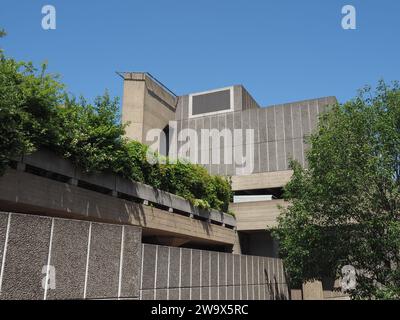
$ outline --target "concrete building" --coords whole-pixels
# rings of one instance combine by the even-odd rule
[[[124,81],[122,120],[130,123],[127,129],[127,137],[154,146],[154,128],[167,133],[164,143],[157,144],[161,154],[171,150],[171,144],[175,145],[178,156],[186,157],[193,162],[204,165],[211,174],[230,176],[236,201],[229,207],[235,214],[237,221],[238,240],[234,248],[234,252],[269,257],[277,257],[277,245],[265,229],[276,226],[276,218],[279,214],[278,205],[283,206],[287,205],[282,199],[282,188],[289,180],[292,174],[289,168],[289,159],[297,159],[305,168],[307,144],[304,139],[317,125],[318,115],[330,105],[336,103],[336,97],[326,97],[265,107],[261,107],[242,85],[235,85],[224,88],[178,96],[168,89],[148,73],[125,72],[120,74]],[[250,164],[250,170],[242,170],[241,158],[245,155]],[[202,139],[204,130],[211,130],[205,136],[210,139],[206,144]],[[191,145],[187,148],[188,140],[194,140]],[[184,148],[185,154],[179,153]]]
[[[305,166],[306,145],[302,139],[315,128],[318,116],[335,98],[329,97],[262,108],[241,85],[206,92],[177,96],[147,73],[121,73],[124,80],[123,111],[123,122],[130,122],[126,132],[128,137],[158,148],[162,153],[187,158],[206,167],[210,173],[231,177],[236,200],[230,206],[236,218],[226,213],[198,208],[179,196],[109,173],[88,174],[68,160],[59,157],[49,150],[44,150],[15,159],[0,179],[0,299],[140,299],[163,300],[174,299],[235,300],[258,299],[264,300],[291,299],[334,298],[330,291],[325,290],[322,283],[307,283],[299,291],[289,287],[282,260],[277,257],[277,246],[266,228],[276,225],[276,218],[279,213],[277,205],[287,205],[282,199],[282,188],[293,174],[288,168],[288,158],[293,157]]]

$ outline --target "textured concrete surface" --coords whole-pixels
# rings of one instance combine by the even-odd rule
[[[141,295],[142,299],[173,300],[177,299],[186,300],[190,299],[211,300],[245,300],[249,299],[260,300],[289,299],[286,281],[282,267],[278,259],[254,256],[245,256],[219,252],[160,246],[148,244],[144,244]],[[268,274],[268,267],[270,263],[275,268],[277,275]],[[279,278],[277,270],[283,277]],[[165,287],[165,283],[170,284]]]
[[[48,299],[121,298],[135,299],[139,298],[141,259],[141,231],[138,227],[105,224],[92,222],[12,213],[0,213],[0,261],[3,271],[0,284],[1,292],[0,299],[32,299],[37,300]],[[8,216],[10,220],[8,233],[7,228]],[[46,277],[50,280],[46,286]],[[50,275],[45,277],[48,269]],[[9,239],[5,242],[7,233]]]
[[[120,266],[121,239],[122,231],[122,226],[118,226],[103,224],[92,223],[91,234],[91,242],[88,267],[88,281],[86,298],[118,297],[119,274]]]
[[[54,219],[54,226],[52,244],[52,252],[50,261],[50,265],[54,266],[56,273],[56,287],[48,292],[47,299],[66,299],[83,298],[84,290],[87,246],[89,226],[89,222],[63,219]]]
[[[2,284],[1,299],[43,299],[44,295],[44,289],[42,286],[42,281],[45,276],[42,272],[42,268],[47,265],[50,239],[51,225],[51,219],[42,217],[30,216],[15,214],[11,214],[9,235],[7,244],[7,248]]]

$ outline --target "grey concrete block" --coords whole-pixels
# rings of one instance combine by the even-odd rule
[[[200,250],[194,250],[193,248],[192,253],[192,274],[191,272],[192,280],[191,279],[192,286],[193,288],[201,286],[200,285],[200,276],[201,278],[200,269]]]
[[[285,139],[291,139],[293,138],[292,125],[292,119],[291,104],[289,104],[283,108],[284,118],[284,127]]]
[[[301,114],[302,126],[302,130],[303,136],[305,135],[309,135],[310,133],[310,125],[311,127],[310,120],[310,116],[308,104],[307,104],[300,106]]]
[[[271,141],[273,142],[268,142],[268,155],[269,171],[274,171],[278,170],[277,167],[277,153],[276,155],[277,149],[277,145],[276,141]]]
[[[232,132],[232,137],[233,135],[234,123],[234,113],[227,113],[226,116],[226,128]]]
[[[118,297],[119,276],[122,230],[122,226],[96,223],[92,223],[91,232],[91,237],[89,261],[88,267],[87,292],[86,298],[93,298]]]
[[[84,221],[61,219],[54,219],[54,224],[50,265],[55,267],[56,285],[55,289],[48,288],[47,299],[82,299],[84,295],[84,288],[86,268],[88,241],[89,222]]]
[[[228,286],[227,285],[226,296],[226,300],[233,300],[234,298],[234,291],[235,287],[232,285]]]
[[[211,286],[210,291],[210,300],[218,300],[219,292],[219,287],[217,286]]]
[[[157,256],[157,271],[156,288],[159,289],[165,289],[167,288],[168,280],[168,257],[169,247],[160,246],[158,247]]]
[[[190,300],[191,289],[189,288],[181,288],[181,298],[179,299],[184,300]]]
[[[286,157],[284,141],[282,139],[281,141],[277,141],[277,168],[275,169],[280,170],[286,170],[287,167],[286,162]]]
[[[170,249],[170,257],[169,278],[169,287],[172,288],[178,288],[179,286],[180,272],[180,248],[176,248],[172,247]]]
[[[233,264],[234,255],[230,254],[226,254],[226,275],[227,283],[225,283],[229,286],[232,286],[234,283],[234,276],[233,272],[234,262]],[[237,271],[239,271],[238,269]]]
[[[293,124],[293,138],[302,138],[302,128],[301,109],[297,106],[292,104],[291,108]]]
[[[225,300],[226,298],[227,275],[227,264],[226,258],[227,254],[225,253],[221,253],[220,251],[219,256],[219,283],[218,281],[219,287],[219,299],[221,300]]]
[[[191,293],[191,299],[194,300],[200,300],[200,288],[198,287],[193,287]]]
[[[311,131],[313,132],[314,130],[317,126],[319,111],[319,105],[320,101],[318,100],[310,100],[309,105],[310,119]]]
[[[234,129],[242,129],[242,112],[234,112],[233,118],[234,124]],[[239,141],[235,141],[235,145],[239,144],[240,143]]]
[[[293,144],[294,140],[292,139],[287,139],[289,140],[285,140],[286,161],[287,165],[286,167],[288,167],[289,161],[292,159],[294,159],[294,146]]]
[[[303,164],[303,140],[301,139],[294,139],[293,141],[293,145],[294,151],[293,158],[298,161],[299,161],[300,164]]]
[[[211,278],[210,285],[213,286],[218,286],[218,252],[211,252],[211,257],[210,255],[211,263]]]
[[[142,285],[141,289],[147,289],[154,288],[155,278],[156,263],[157,246],[155,245],[144,244],[143,247],[143,260],[142,281]],[[178,261],[179,263],[179,258]]]
[[[23,158],[23,163],[36,167],[41,168],[47,171],[57,173],[69,177],[74,177],[75,169],[71,161],[64,159],[56,154],[52,151],[46,149],[42,149],[39,151],[29,155],[25,155]]]
[[[275,114],[275,107],[269,107],[267,108],[266,108],[267,132],[267,141],[275,141],[277,138],[276,133]]]
[[[154,289],[142,289],[141,292],[141,300],[154,300],[154,291],[155,293]]]
[[[226,286],[227,284],[227,274],[226,269],[227,271],[226,258],[227,253],[220,253],[222,252],[218,253],[219,257],[219,286]]]
[[[276,140],[283,140],[285,137],[284,123],[284,119],[283,108],[281,107],[275,107],[275,115],[276,133]]]
[[[206,251],[201,251],[202,270],[201,277],[201,283],[202,289],[201,291],[202,299],[208,299],[209,297],[209,290],[208,290],[210,282],[210,252]]]
[[[248,283],[249,275],[248,276],[247,261],[247,256],[240,256],[240,261],[241,267],[240,265],[241,275],[241,279],[240,284],[245,285]]]
[[[168,296],[169,296],[168,300],[179,300],[180,293],[180,289],[179,288],[175,288],[173,289],[169,289]]]
[[[89,173],[86,173],[82,170],[78,168],[76,169],[75,178],[77,179],[94,185],[103,187],[111,190],[115,190],[116,188],[116,175],[109,173],[104,173],[106,172],[93,174]]]
[[[155,290],[156,294],[156,300],[167,300],[167,296],[168,292],[167,294],[168,289],[157,289]]]
[[[227,300],[226,297],[226,288],[228,287],[224,285],[222,286],[217,287],[219,288],[219,294],[218,299],[221,300]]]
[[[248,286],[247,284],[245,285],[241,285],[241,300],[248,300]]]
[[[181,269],[181,287],[190,287],[191,275],[191,249],[182,248]]]
[[[141,264],[141,229],[136,227],[130,226],[124,226],[124,240],[123,257],[122,264],[121,287],[121,297],[138,297],[139,295],[140,284]]]
[[[266,142],[267,140],[267,133],[268,135],[267,126],[267,109],[263,108],[262,108],[258,110],[258,119],[259,137],[259,141],[262,142]]]
[[[235,285],[233,288],[233,292],[234,296],[233,299],[236,300],[240,300],[241,298],[241,286],[239,285]]]
[[[248,110],[250,118],[249,128],[253,130],[254,130],[254,143],[256,144],[260,142],[259,127],[259,108],[253,108]]]
[[[45,277],[45,273],[42,273],[43,268],[48,262],[51,225],[51,219],[43,217],[29,215],[11,214],[9,234],[3,277],[1,299],[29,299],[40,300],[44,298],[44,290],[42,286],[42,281]]]

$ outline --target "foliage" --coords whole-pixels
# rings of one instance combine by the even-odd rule
[[[47,148],[70,160],[84,171],[96,173],[106,171],[122,175],[131,180],[142,182],[163,190],[177,194],[204,208],[213,208],[227,212],[231,191],[230,183],[224,178],[209,175],[203,167],[180,161],[176,163],[154,164],[147,161],[148,147],[136,141],[128,141],[124,136],[126,123],[121,125],[118,112],[119,104],[117,99],[111,99],[107,92],[102,96],[96,98],[93,104],[87,103],[84,98],[74,99],[65,94],[64,87],[54,75],[46,74],[46,64],[38,72],[31,63],[19,62],[0,54],[0,176],[11,161],[24,154],[31,153],[43,147]]]
[[[397,83],[390,86],[381,81],[374,93],[368,88],[363,89],[357,98],[342,105],[332,106],[330,111],[321,116],[318,130],[308,138],[311,147],[307,154],[309,169],[303,169],[295,160],[290,164],[295,172],[290,182],[286,185],[284,197],[292,203],[278,218],[279,226],[273,232],[280,242],[281,253],[292,282],[298,284],[305,280],[320,279],[326,276],[335,277],[344,265],[353,265],[357,271],[357,287],[351,291],[352,298],[400,298],[400,215],[400,89]]]

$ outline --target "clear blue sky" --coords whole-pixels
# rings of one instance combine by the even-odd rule
[[[114,71],[149,71],[178,95],[235,84],[243,84],[262,106],[334,94],[341,102],[354,96],[359,88],[367,84],[375,85],[381,77],[388,81],[400,79],[400,0],[305,0],[301,1],[287,0],[238,1],[228,0],[199,1],[179,0],[140,1],[134,0],[95,1],[51,0],[43,1],[27,0],[1,0],[0,26],[6,29],[8,36],[0,41],[0,47],[5,48],[6,54],[21,60],[31,60],[37,63],[48,60],[50,71],[60,73],[70,92],[76,95],[82,94],[90,99],[108,89],[113,96],[122,96],[122,82]],[[41,7],[46,4],[55,5],[57,12],[57,30],[44,31],[41,27]],[[357,30],[342,30],[341,25],[341,7],[347,4],[353,4],[357,10]]]

